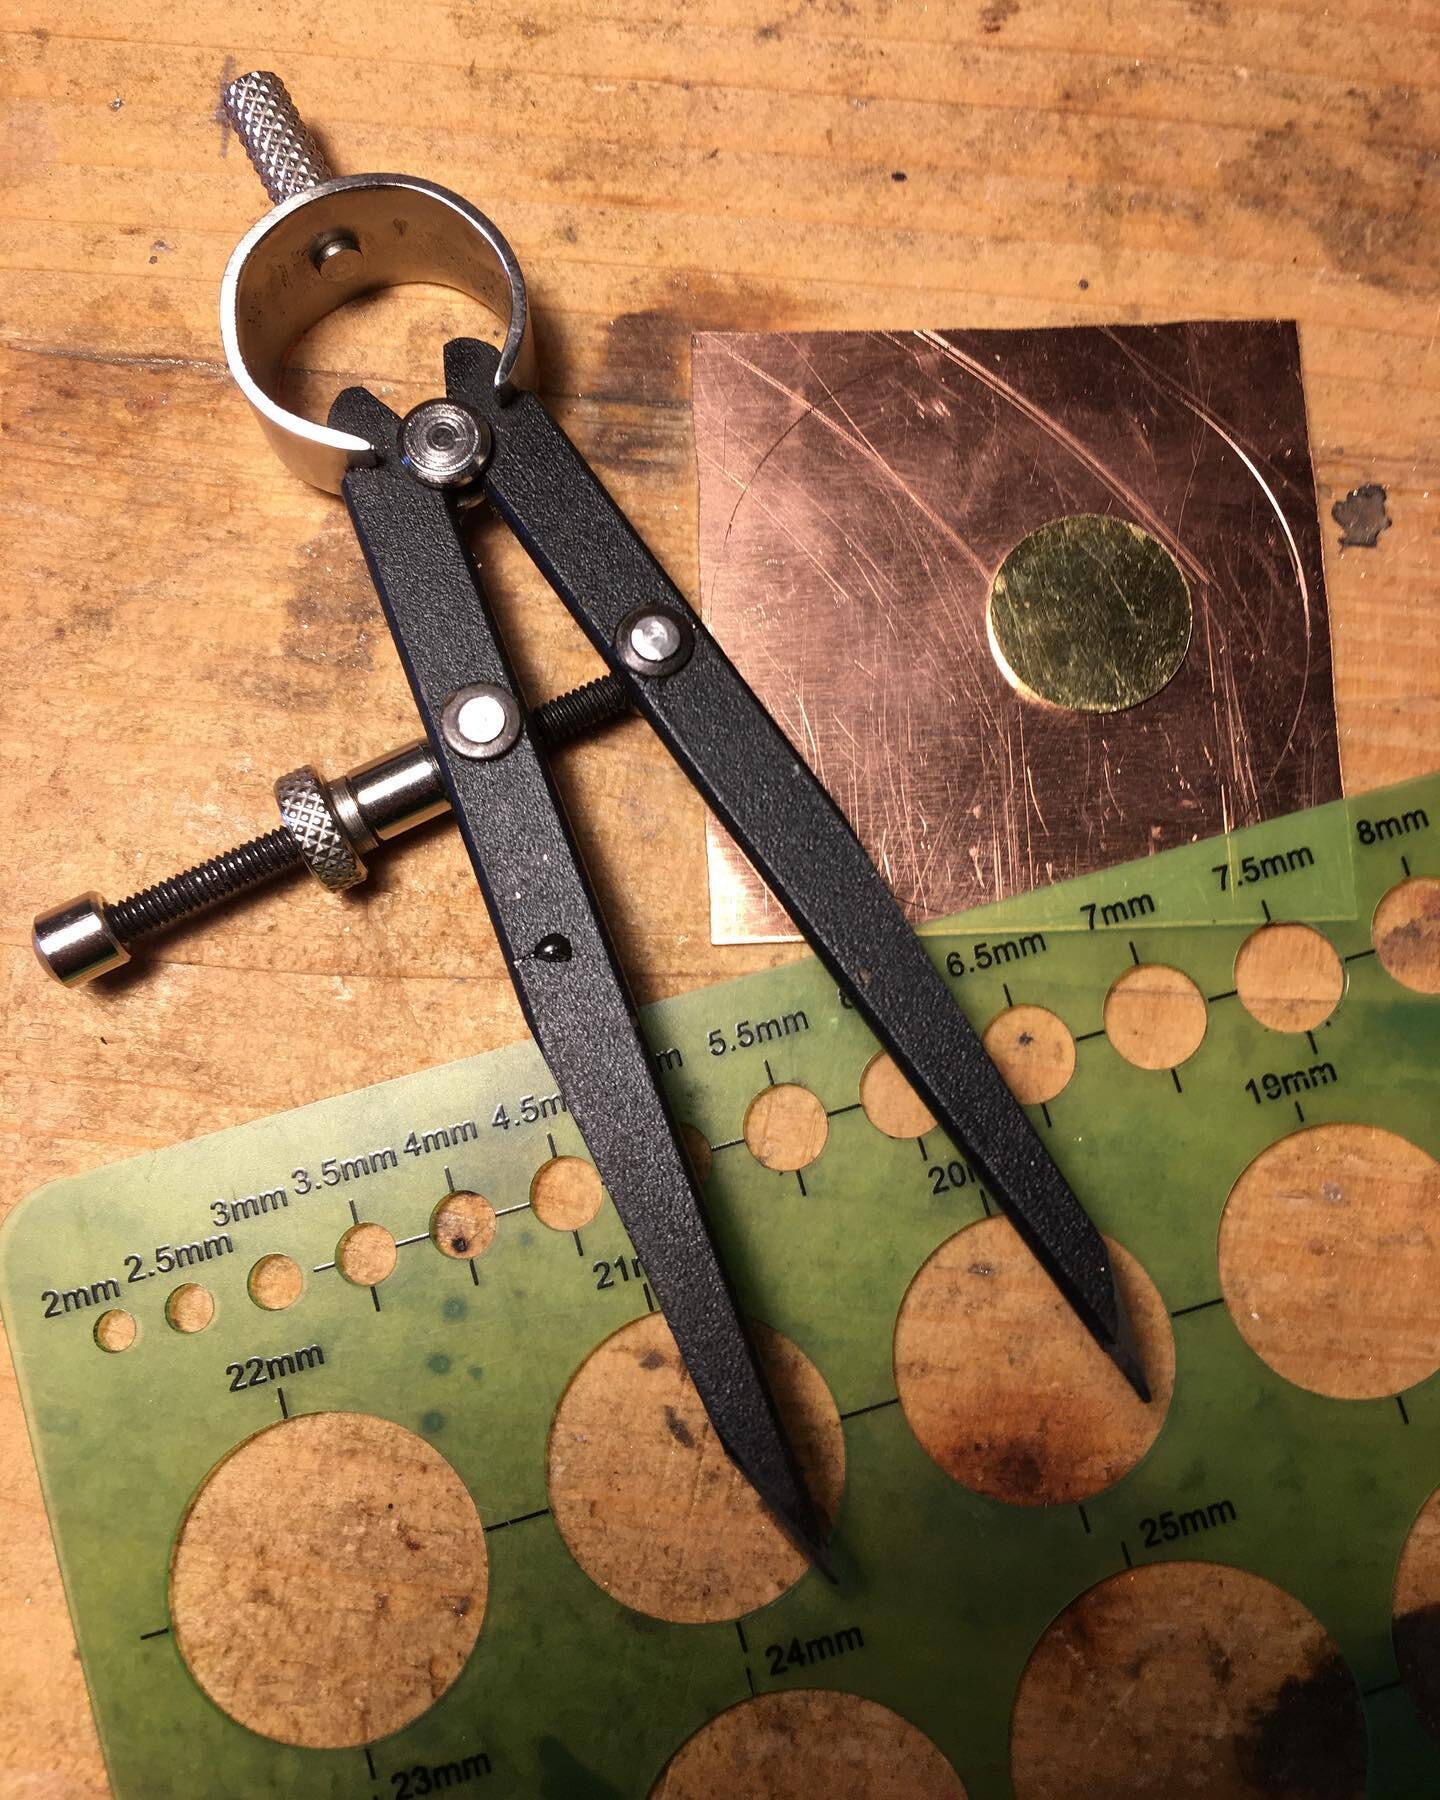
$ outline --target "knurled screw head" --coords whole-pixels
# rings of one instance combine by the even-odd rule
[[[274,793],[282,823],[293,839],[309,872],[326,888],[337,892],[363,881],[367,871],[333,803],[328,786],[312,766],[307,765],[284,775],[275,784]]]
[[[403,466],[422,484],[439,489],[467,486],[477,480],[489,460],[493,444],[489,427],[467,405],[448,399],[432,399],[413,408],[400,423],[399,441]]]

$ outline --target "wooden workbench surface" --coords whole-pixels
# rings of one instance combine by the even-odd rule
[[[412,170],[469,195],[507,231],[530,277],[545,395],[683,587],[695,590],[695,479],[689,405],[689,334],[698,328],[1024,324],[1279,314],[1299,318],[1326,545],[1346,787],[1358,791],[1432,766],[1440,736],[1440,17],[1426,0],[1280,0],[1263,11],[1212,0],[997,0],[924,6],[901,0],[717,0],[706,8],[578,0],[366,6],[33,0],[4,8],[3,569],[5,1079],[0,1214],[41,1181],[515,1038],[521,1017],[452,833],[433,831],[343,904],[306,885],[164,940],[139,976],[73,995],[42,979],[28,947],[33,912],[91,886],[112,900],[270,824],[273,777],[303,761],[337,771],[414,733],[414,715],[340,504],[287,476],[265,448],[222,364],[215,318],[219,275],[262,195],[217,108],[221,78],[256,65],[280,70],[341,171]],[[792,954],[709,945],[701,806],[643,729],[631,725],[566,755],[563,786],[640,998],[672,993]],[[107,1791],[9,1363],[0,1349],[0,1794],[79,1797]],[[438,346],[477,317],[454,295],[386,296],[316,330],[303,356],[309,410],[362,376],[402,410],[438,387]],[[513,546],[484,539],[524,680],[538,697],[595,673],[595,660]],[[1385,487],[1392,524],[1374,549],[1339,549],[1329,504],[1363,482]]]

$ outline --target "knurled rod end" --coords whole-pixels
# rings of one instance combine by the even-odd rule
[[[332,179],[331,169],[279,76],[269,71],[253,71],[230,82],[223,91],[224,110],[274,205]]]

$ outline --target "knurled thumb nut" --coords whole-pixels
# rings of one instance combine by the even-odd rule
[[[367,871],[335,809],[327,785],[312,766],[306,765],[281,777],[275,784],[275,797],[282,823],[293,839],[309,872],[326,888],[338,892],[364,881]]]

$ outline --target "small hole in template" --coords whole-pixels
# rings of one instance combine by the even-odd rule
[[[683,1146],[689,1158],[698,1186],[703,1186],[710,1174],[713,1162],[712,1148],[705,1136],[692,1124],[680,1123],[679,1130]]]
[[[882,1051],[871,1058],[861,1075],[859,1091],[861,1105],[870,1123],[887,1136],[898,1139],[919,1139],[935,1127],[934,1116],[887,1053]]]
[[[1186,975],[1166,965],[1145,963],[1129,969],[1115,981],[1105,999],[1103,1017],[1105,1032],[1115,1050],[1135,1066],[1151,1070],[1173,1069],[1193,1055],[1204,1039],[1207,1021],[1205,997]]]
[[[357,1285],[374,1287],[386,1280],[395,1268],[397,1256],[396,1242],[387,1228],[373,1222],[364,1222],[354,1225],[344,1234],[337,1247],[336,1262],[340,1272],[346,1279]]]
[[[94,1330],[94,1339],[99,1348],[108,1353],[125,1352],[135,1341],[139,1331],[132,1315],[123,1309],[110,1309],[103,1313],[97,1321]]]
[[[1440,878],[1418,877],[1404,881],[1387,892],[1378,904],[1372,920],[1372,941],[1381,965],[1399,983],[1422,994],[1440,994]]]
[[[797,1083],[783,1083],[763,1089],[751,1102],[745,1116],[743,1133],[747,1146],[758,1161],[771,1170],[789,1172],[806,1168],[822,1153],[828,1134],[828,1119],[822,1103],[810,1090]]]
[[[205,1287],[194,1283],[185,1283],[173,1290],[167,1299],[165,1309],[166,1319],[171,1328],[183,1334],[193,1334],[204,1330],[213,1320],[215,1309],[214,1297]]]
[[[1269,1029],[1299,1034],[1323,1024],[1338,1004],[1344,989],[1344,966],[1337,952],[1322,934],[1310,926],[1293,922],[1267,924],[1249,935],[1235,958],[1234,977],[1238,998],[1251,1016]]]
[[[530,1192],[531,1208],[540,1222],[557,1231],[574,1231],[588,1225],[598,1212],[605,1196],[597,1170],[588,1161],[574,1156],[559,1156],[541,1165],[532,1180]]]
[[[283,1310],[296,1302],[303,1289],[303,1275],[297,1263],[287,1255],[275,1253],[260,1258],[252,1268],[247,1279],[247,1289],[252,1302],[266,1310]]]
[[[1074,1039],[1064,1022],[1047,1009],[1027,1003],[1009,1008],[994,1019],[982,1035],[983,1046],[1000,1071],[1015,1098],[1024,1104],[1041,1104],[1056,1098],[1070,1081],[1077,1061]]]
[[[495,1209],[484,1196],[468,1191],[456,1191],[446,1195],[433,1210],[430,1223],[430,1235],[437,1248],[446,1256],[459,1260],[468,1260],[482,1255],[494,1241],[497,1225]]]

